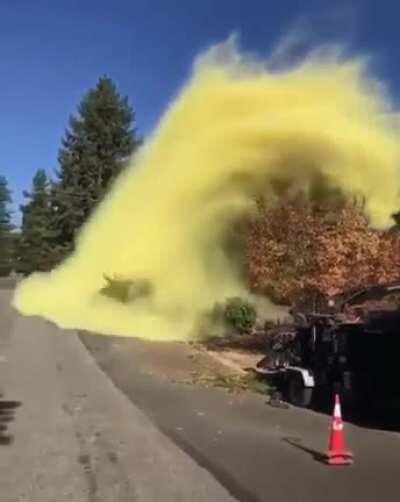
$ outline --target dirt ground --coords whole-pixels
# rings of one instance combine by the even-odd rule
[[[129,350],[135,350],[135,360],[140,360],[140,371],[144,374],[160,377],[176,383],[197,384],[201,385],[226,387],[230,390],[258,390],[246,385],[254,379],[254,369],[256,364],[263,356],[262,352],[257,352],[231,348],[222,348],[211,349],[202,344],[177,342],[157,342],[135,339],[125,339],[117,338],[109,344],[110,350],[116,353],[123,352],[125,357],[129,357]],[[82,339],[90,340],[90,334],[82,332]]]

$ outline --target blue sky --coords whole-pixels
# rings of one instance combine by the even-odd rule
[[[243,49],[267,55],[280,38],[297,25],[313,34],[316,42],[334,38],[347,44],[353,51],[372,54],[374,58],[374,71],[385,80],[395,97],[400,96],[400,27],[399,22],[400,6],[396,0],[358,0],[337,2],[320,0],[45,0],[0,0],[0,174],[7,175],[17,208],[22,199],[22,190],[29,188],[35,169],[44,168],[50,173],[57,168],[57,151],[70,114],[74,112],[83,94],[95,84],[100,75],[108,74],[115,80],[122,94],[128,95],[137,113],[137,124],[141,134],[149,134],[158,118],[184,81],[190,70],[192,59],[211,44],[224,40],[233,32],[239,32]]]

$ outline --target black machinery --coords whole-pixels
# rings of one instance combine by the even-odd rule
[[[298,406],[307,407],[314,402],[331,401],[333,392],[339,392],[346,403],[359,407],[365,405],[400,407],[400,382],[398,370],[400,357],[400,283],[354,290],[330,300],[325,312],[311,313],[292,312],[295,322],[291,329],[282,330],[273,337],[268,356],[258,364],[258,371],[274,376],[279,380],[288,401]]]

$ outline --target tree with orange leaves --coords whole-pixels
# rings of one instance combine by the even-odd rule
[[[306,291],[315,291],[322,295],[333,295],[352,287],[365,286],[374,283],[386,283],[400,278],[400,235],[393,231],[379,231],[371,229],[361,207],[353,201],[339,201],[334,205],[309,203],[304,196],[296,196],[277,205],[269,206],[262,201],[258,202],[257,213],[251,222],[248,238],[247,257],[250,285],[253,290],[267,295],[276,301],[288,304],[293,302]]]

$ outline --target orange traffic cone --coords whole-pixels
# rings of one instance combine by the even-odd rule
[[[341,413],[341,409],[339,395],[335,394],[335,403],[331,426],[329,449],[326,458],[327,463],[330,465],[351,465],[353,462],[353,454],[346,449],[343,428],[344,428]]]

